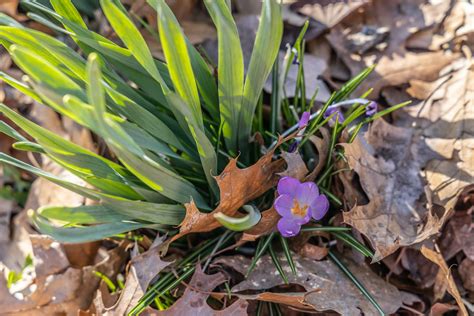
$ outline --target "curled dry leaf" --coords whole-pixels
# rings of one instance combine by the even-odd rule
[[[454,305],[442,303],[436,303],[431,307],[430,311],[429,316],[442,316],[451,311],[456,310],[457,310],[457,307]]]
[[[316,261],[293,254],[293,258],[296,266],[297,275],[293,274],[285,256],[280,253],[279,258],[282,268],[286,275],[290,284],[297,284],[303,286],[306,291],[301,302],[297,297],[296,303],[311,306],[317,311],[335,311],[343,315],[361,315],[361,311],[366,315],[374,315],[378,313],[371,303],[367,300],[347,277],[333,262],[328,260]],[[395,287],[385,282],[374,273],[366,265],[358,265],[349,260],[343,259],[346,266],[376,299],[386,314],[394,313],[402,304],[402,295]],[[274,268],[270,273],[268,267],[273,266],[271,257],[267,255],[261,258],[247,279],[233,287],[231,292],[237,292],[251,290],[266,290],[284,284],[279,272]],[[222,264],[232,268],[242,274],[246,273],[250,264],[250,260],[242,256],[220,257],[213,262],[217,264]]]
[[[292,6],[302,14],[313,18],[317,21],[325,25],[329,29],[337,25],[348,16],[359,9],[363,6],[369,3],[369,1],[365,0],[333,1],[308,0],[304,1],[299,1]]]
[[[214,218],[214,214],[221,212],[226,215],[231,216],[235,216],[240,208],[246,203],[255,199],[276,185],[279,178],[278,174],[284,170],[285,163],[283,159],[272,160],[276,148],[284,142],[294,137],[294,134],[286,138],[280,138],[277,145],[262,157],[252,166],[242,169],[238,168],[237,163],[237,158],[231,160],[220,175],[215,178],[220,190],[220,201],[218,207],[214,209],[211,213],[201,213],[193,202],[186,204],[186,215],[180,227],[180,232],[171,239],[171,242],[187,234],[199,232],[208,232],[220,226],[220,223]]]
[[[426,247],[422,245],[421,253],[428,259],[439,266],[439,271],[436,277],[435,289],[438,284],[438,287],[445,287],[448,292],[454,297],[459,307],[460,315],[465,316],[469,315],[456,285],[451,274],[450,270],[441,254]]]
[[[70,315],[76,315],[79,309],[86,310],[90,305],[94,293],[99,285],[100,280],[92,271],[98,271],[110,277],[117,273],[124,260],[124,248],[120,246],[103,255],[100,261],[93,266],[88,266],[81,269],[75,269],[70,266],[62,245],[44,236],[32,236],[32,242],[36,275],[34,291],[30,294],[25,293],[25,299],[18,299],[9,293],[3,273],[0,277],[0,309],[3,315],[55,315],[59,314]]]
[[[463,281],[463,285],[465,289],[469,291],[474,292],[474,261],[469,259],[470,258],[465,258],[462,262],[459,267],[459,272],[460,276]]]
[[[200,265],[198,265],[194,274],[182,297],[177,300],[170,308],[164,311],[156,311],[150,312],[150,314],[160,316],[179,316],[198,315],[221,316],[246,316],[247,312],[248,302],[243,299],[239,299],[231,305],[221,310],[217,311],[210,307],[206,302],[212,290],[226,281],[225,275],[221,272],[210,275],[204,273]]]
[[[305,243],[299,252],[302,256],[311,259],[319,261],[325,258],[328,254],[328,248],[324,247],[317,246],[309,243]]]
[[[286,164],[286,170],[277,174],[281,177],[290,176],[288,177],[293,177],[298,179],[302,179],[308,174],[308,170],[305,163],[302,158],[298,151],[291,152],[287,152],[283,151],[281,155],[284,160],[285,160]]]
[[[22,15],[19,15],[18,12],[19,0],[2,0],[0,3],[0,12],[5,13],[9,15],[19,21],[23,21],[26,20],[26,16]]]
[[[312,171],[304,179],[304,181],[314,181],[319,174],[323,169],[328,157],[330,140],[331,137],[328,130],[323,127],[319,129],[323,138],[312,135],[309,139],[314,145],[316,147],[318,155],[318,159],[316,164]]]
[[[308,312],[314,311],[312,307],[308,304],[304,303],[305,292],[299,292],[294,293],[290,292],[281,293],[267,292],[255,294],[242,294],[234,293],[231,295],[247,300],[254,300],[266,302],[270,302],[285,305],[290,306],[294,308]]]
[[[362,137],[357,137],[353,143],[343,145],[349,166],[359,175],[361,185],[370,201],[367,205],[357,205],[349,212],[344,213],[344,221],[368,237],[376,251],[373,260],[378,261],[394,252],[400,247],[417,243],[438,232],[446,217],[440,218],[430,210],[426,210],[419,200],[424,192],[424,185],[418,172],[424,164],[422,155],[413,148],[414,135],[412,130],[392,126],[382,120],[377,120]]]
[[[458,196],[462,189],[472,183],[474,178],[474,77],[474,68],[472,60],[461,58],[442,71],[447,74],[439,79],[436,85],[432,85],[426,100],[413,107],[409,107],[405,109],[413,121],[415,131],[420,134],[431,151],[437,153],[437,157],[429,161],[424,172],[425,177],[432,195],[433,203],[443,206],[449,210],[453,208]],[[429,83],[411,82],[409,93],[416,96],[421,87],[425,86]]]
[[[161,271],[172,263],[161,260],[159,252],[160,245],[163,243],[163,238],[158,237],[148,251],[138,255],[138,246],[136,245],[133,251],[134,255],[130,263],[130,268],[125,282],[125,286],[122,290],[120,296],[113,306],[106,306],[106,299],[102,299],[104,295],[103,291],[98,291],[94,302],[96,310],[101,315],[125,315],[129,313],[131,309],[135,306],[145,293],[150,283]]]
[[[339,25],[333,28],[327,37],[331,45],[350,70],[352,77],[368,66],[377,63],[375,73],[362,83],[358,90],[364,92],[373,87],[371,98],[378,98],[381,88],[405,84],[411,79],[434,80],[438,77],[440,70],[459,56],[455,54],[449,54],[439,51],[418,53],[408,52],[405,47],[407,40],[416,32],[425,30],[430,27],[434,28],[440,24],[449,12],[451,4],[447,1],[430,2],[422,0],[395,0],[391,1],[373,0],[370,5],[364,6],[362,13],[349,18]],[[362,54],[352,53],[354,46],[360,45],[360,39],[370,34],[379,32],[383,29],[388,30],[389,34],[380,40],[371,40],[372,47],[364,47]],[[436,63],[431,62],[436,59]]]
[[[444,227],[442,236],[440,237],[439,244],[441,250],[445,259],[449,260],[461,251],[470,259],[474,261],[474,226],[472,216],[469,212],[456,211]]]

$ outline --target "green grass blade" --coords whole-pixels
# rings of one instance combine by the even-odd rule
[[[37,210],[39,215],[49,220],[60,221],[70,225],[89,224],[97,224],[108,223],[133,219],[133,217],[129,217],[116,212],[113,210],[102,205],[85,205],[83,206],[74,207],[58,206],[49,206],[43,207]]]
[[[4,122],[2,121],[0,121],[0,132],[18,141],[29,141],[17,131],[13,128]]]
[[[274,264],[281,277],[285,283],[285,284],[289,284],[288,279],[281,265],[280,261],[277,256],[272,246],[271,245],[268,247],[269,253]]]
[[[343,241],[358,251],[365,256],[368,257],[372,258],[374,256],[373,255],[372,251],[358,241],[351,235],[345,232],[337,231],[332,231],[331,233],[337,238]]]
[[[239,120],[239,148],[243,153],[247,147],[252,127],[253,118],[257,102],[263,87],[269,75],[275,60],[277,57],[283,33],[283,24],[281,8],[276,0],[265,0],[263,3],[261,17],[251,58],[245,82],[243,94],[242,107]]]
[[[51,4],[56,12],[63,17],[64,17],[76,23],[85,29],[87,29],[87,26],[81,16],[81,15],[74,5],[70,0],[50,0]]]
[[[223,127],[223,134],[228,150],[235,154],[237,153],[237,143],[238,135],[239,117],[242,101],[242,96],[244,84],[244,68],[243,55],[237,28],[229,8],[226,4],[224,0],[205,0],[205,4],[210,15],[217,29],[218,35],[218,63],[219,75],[218,79],[219,101],[219,105]]]
[[[104,206],[118,213],[137,220],[166,225],[172,225],[176,226],[180,224],[184,218],[185,210],[182,205],[172,204],[161,204],[138,201],[134,201],[122,199],[103,197],[102,199]]]
[[[101,0],[100,3],[105,15],[117,34],[136,59],[151,76],[158,82],[159,82],[162,88],[165,93],[169,89],[158,71],[151,53],[142,35],[127,15],[110,0]]]
[[[264,237],[263,237],[261,245],[259,241],[259,246],[257,249],[256,253],[252,259],[251,263],[246,274],[246,277],[248,277],[255,267],[258,261],[263,255],[266,251],[270,245],[276,233],[274,232],[269,235]]]
[[[296,267],[294,262],[293,257],[290,250],[287,239],[285,238],[280,234],[279,235],[279,239],[286,258],[290,267],[292,271],[292,273],[296,275]]]
[[[386,315],[381,307],[373,297],[367,290],[363,285],[351,272],[337,257],[333,252],[329,251],[328,254],[330,258],[346,275],[369,301],[376,309],[379,313],[381,316]]]
[[[158,225],[133,222],[129,221],[119,221],[111,223],[90,226],[68,227],[59,227],[54,225],[45,218],[33,212],[29,214],[33,223],[42,234],[47,234],[59,242],[68,243],[81,243],[95,241],[114,236],[115,235],[141,228],[158,228]]]
[[[202,126],[202,114],[196,81],[188,52],[186,40],[179,24],[171,10],[164,0],[147,0],[158,12],[158,25],[162,48],[167,62],[168,68],[175,90],[180,96],[191,108],[196,121]]]

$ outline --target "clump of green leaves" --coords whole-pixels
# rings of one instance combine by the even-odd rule
[[[159,35],[167,64],[153,57],[143,37],[119,1],[109,0],[100,1],[103,12],[124,46],[119,45],[90,30],[70,0],[50,0],[54,11],[38,2],[30,1],[25,3],[37,13],[32,17],[58,31],[71,37],[81,49],[85,57],[56,38],[7,20],[0,28],[0,42],[9,52],[15,62],[26,74],[23,81],[18,81],[4,73],[0,73],[1,79],[29,96],[89,129],[104,140],[117,159],[108,159],[62,138],[28,120],[4,105],[0,105],[0,111],[30,136],[25,138],[4,123],[1,128],[3,132],[16,139],[18,148],[43,154],[92,186],[84,187],[60,178],[4,154],[0,154],[0,161],[24,169],[93,200],[97,201],[96,205],[76,207],[46,207],[32,214],[32,220],[41,231],[61,241],[78,242],[98,239],[145,227],[166,231],[181,223],[185,212],[183,204],[193,200],[201,210],[211,210],[217,201],[219,192],[213,176],[222,170],[229,156],[241,153],[243,161],[251,164],[253,146],[249,144],[257,104],[278,52],[282,34],[281,7],[273,0],[265,0],[254,49],[246,76],[237,28],[225,0],[204,2],[218,30],[219,44],[219,75],[215,79],[212,69],[185,36],[172,12],[163,0],[149,0],[150,5],[157,10]]]

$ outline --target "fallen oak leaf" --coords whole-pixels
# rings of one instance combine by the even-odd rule
[[[7,14],[14,18],[18,21],[24,21],[28,18],[27,17],[18,13],[18,8],[20,1],[18,0],[2,0],[0,4],[0,12],[2,12]]]
[[[426,210],[419,200],[424,193],[424,185],[420,176],[419,171],[424,163],[422,156],[413,151],[412,147],[415,137],[412,130],[393,126],[382,120],[376,120],[363,137],[358,136],[352,144],[340,144],[344,149],[349,167],[359,175],[361,186],[370,200],[368,204],[354,206],[351,211],[343,213],[344,222],[352,226],[367,237],[376,251],[373,259],[374,263],[396,251],[399,247],[411,245],[424,240],[434,234],[438,233],[446,218],[447,212],[440,218],[430,210]]]
[[[265,292],[262,293],[254,294],[246,294],[232,293],[232,296],[235,296],[241,299],[250,300],[255,300],[259,301],[268,302],[290,306],[299,310],[306,312],[311,312],[315,310],[311,306],[304,302],[305,293],[303,292],[288,293],[288,292],[283,293]],[[226,293],[221,293],[222,296],[229,295]]]
[[[328,157],[330,141],[331,137],[329,131],[323,127],[318,130],[321,132],[322,138],[312,135],[309,139],[314,145],[316,147],[318,154],[318,161],[313,169],[304,179],[305,182],[310,181],[314,181],[319,174],[323,169]]]
[[[366,0],[335,1],[323,2],[322,4],[320,0],[311,0],[309,1],[302,1],[302,3],[296,2],[291,8],[297,9],[299,13],[313,18],[317,21],[325,25],[326,29],[331,29],[351,14],[370,2]]]
[[[469,259],[470,258],[465,258],[461,263],[458,270],[461,278],[462,279],[464,288],[469,291],[474,292],[474,261]]]
[[[328,255],[329,249],[325,247],[322,247],[314,245],[309,243],[305,243],[299,252],[301,256],[318,261],[322,260],[323,259]]]
[[[210,275],[205,274],[200,265],[198,264],[191,280],[184,293],[169,309],[162,311],[156,311],[152,314],[159,316],[185,316],[192,315],[227,316],[246,316],[247,312],[248,302],[243,299],[238,300],[228,307],[218,311],[214,310],[206,303],[207,299],[210,295],[212,290],[226,281],[226,278],[224,274],[220,272]]]
[[[77,269],[69,266],[62,246],[56,242],[43,236],[32,236],[32,242],[35,259],[33,260],[37,274],[34,285],[36,285],[34,292],[22,299],[18,299],[9,293],[3,273],[0,276],[0,309],[3,315],[37,315],[41,316],[56,315],[76,315],[79,310],[86,310],[90,305],[95,291],[99,285],[100,280],[92,271],[98,271],[110,277],[117,273],[125,258],[123,246],[118,247],[106,253],[96,265]]]
[[[193,200],[189,203],[185,204],[186,212],[185,218],[180,225],[180,232],[171,238],[168,242],[168,244],[190,233],[208,232],[221,226],[214,216],[214,214],[221,213],[231,217],[235,216],[240,208],[244,205],[260,196],[275,186],[279,178],[278,173],[282,172],[285,164],[284,159],[280,158],[273,162],[273,156],[276,149],[283,143],[295,137],[297,132],[283,138],[281,136],[275,146],[274,146],[252,166],[242,169],[237,166],[237,158],[231,159],[221,174],[215,177],[220,191],[220,201],[218,206],[210,213],[200,213]]]
[[[454,281],[449,268],[446,263],[442,255],[439,253],[430,249],[423,245],[421,249],[421,253],[428,259],[439,266],[439,271],[436,277],[436,283],[442,283],[446,285],[447,290],[455,299],[459,307],[459,313],[463,316],[468,316],[469,314],[464,304],[458,289]]]
[[[459,54],[451,54],[440,51],[416,53],[407,51],[405,45],[409,37],[418,31],[424,30],[429,27],[437,27],[450,11],[451,4],[447,1],[429,2],[422,0],[400,0],[394,1],[372,0],[370,5],[365,6],[363,12],[349,21],[345,21],[333,29],[327,37],[331,45],[349,69],[352,77],[370,65],[376,64],[375,72],[361,84],[355,93],[364,92],[373,87],[371,97],[376,99],[384,87],[406,84],[412,79],[429,80],[434,80],[438,77],[440,70],[459,57]],[[356,34],[372,33],[374,28],[379,29],[384,28],[390,30],[386,41],[380,44],[380,50],[372,49],[361,55],[351,53],[351,46],[355,45],[349,39]]]
[[[292,254],[296,267],[297,275],[293,274],[285,256],[282,253],[278,254],[281,266],[287,277],[290,284],[299,284],[305,288],[304,299],[300,304],[312,306],[315,310],[320,312],[332,310],[344,315],[361,315],[361,311],[366,315],[373,315],[378,314],[374,307],[338,267],[330,260],[316,261],[302,257],[294,253]],[[364,265],[358,265],[348,260],[342,259],[347,267],[375,298],[387,315],[396,312],[402,304],[402,295],[395,287],[387,283]],[[232,288],[232,292],[236,292],[252,290],[264,290],[285,284],[276,268],[270,273],[268,267],[274,266],[270,256],[264,255],[257,263],[255,268],[245,280]],[[251,260],[243,256],[218,257],[213,263],[230,267],[245,276]]]
[[[287,152],[283,151],[281,155],[285,161],[287,166],[285,171],[277,174],[281,177],[287,176],[299,179],[303,178],[308,174],[308,170],[305,163],[302,158],[298,151],[291,152]]]
[[[433,203],[443,206],[449,211],[453,208],[458,196],[463,189],[473,182],[474,176],[474,126],[474,118],[474,91],[472,87],[474,82],[474,67],[472,59],[461,58],[442,71],[448,73],[438,80],[440,84],[434,86],[428,99],[416,106],[404,109],[410,116],[412,121],[406,122],[414,124],[414,129],[420,133],[430,150],[437,153],[436,157],[427,163],[424,173],[430,190],[433,194]],[[412,86],[421,85],[412,82]],[[453,94],[459,97],[453,98]]]
[[[133,252],[134,254],[130,263],[130,268],[125,282],[125,286],[122,290],[117,302],[112,306],[106,306],[105,303],[102,299],[103,295],[101,291],[98,291],[94,302],[96,310],[102,315],[125,315],[129,313],[132,308],[136,305],[145,293],[151,281],[165,268],[174,262],[161,261],[160,254],[160,246],[163,243],[164,237],[157,237],[150,248],[145,252],[141,254],[138,254],[138,247],[136,244]]]

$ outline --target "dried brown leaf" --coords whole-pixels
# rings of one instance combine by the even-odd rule
[[[138,247],[136,244],[133,252],[135,253],[130,262],[130,268],[125,282],[125,286],[122,290],[120,296],[113,306],[106,306],[106,299],[102,300],[104,295],[102,291],[99,291],[94,301],[96,310],[102,315],[125,315],[129,313],[131,309],[135,306],[145,293],[150,283],[161,271],[173,263],[161,260],[159,250],[164,238],[157,237],[151,248],[142,254],[138,254]]]
[[[200,213],[193,201],[186,205],[186,215],[180,226],[180,233],[174,236],[171,241],[178,239],[186,234],[200,232],[208,232],[220,226],[220,223],[214,218],[214,214],[221,212],[229,216],[234,216],[242,206],[260,196],[276,185],[279,177],[278,174],[284,170],[285,163],[283,159],[272,161],[272,159],[275,149],[282,143],[294,137],[294,135],[291,135],[285,139],[281,138],[276,146],[262,157],[252,166],[243,169],[237,168],[237,159],[231,159],[221,174],[215,178],[220,190],[220,201],[218,207],[214,209],[211,213]]]
[[[319,174],[323,169],[328,157],[329,151],[330,140],[330,136],[329,131],[323,127],[318,130],[322,133],[322,138],[312,135],[309,139],[315,146],[317,150],[318,154],[318,158],[317,163],[311,172],[307,176],[303,181],[314,181]]]
[[[404,84],[413,79],[427,80],[431,81],[437,78],[441,69],[458,57],[456,54],[450,54],[440,51],[416,53],[408,52],[405,47],[406,42],[415,32],[438,26],[448,14],[451,6],[450,1],[428,2],[421,0],[397,0],[391,1],[373,0],[371,4],[364,7],[362,14],[354,15],[351,19],[332,29],[327,38],[339,56],[351,71],[352,77],[368,66],[377,64],[375,71],[368,79],[363,82],[358,91],[366,92],[368,88],[374,88],[371,97],[378,98],[380,91],[385,87],[394,86]],[[374,34],[380,29],[385,29],[390,33],[386,36],[372,41],[372,47],[365,47],[360,54],[354,53],[354,47],[361,38]],[[436,59],[436,63],[431,62]]]
[[[315,0],[306,0],[304,1],[300,1],[293,7],[298,8],[298,12],[304,15],[311,17],[325,25],[327,28],[331,28],[338,24],[348,16],[370,2],[367,0],[331,0],[327,1]]]
[[[221,316],[246,316],[247,312],[248,302],[243,299],[238,300],[228,307],[218,311],[211,308],[206,302],[213,289],[227,280],[223,273],[217,273],[210,275],[204,273],[200,265],[198,265],[194,274],[182,297],[177,300],[170,308],[164,311],[157,311],[153,314],[160,316],[179,316],[198,315]]]
[[[321,261],[316,261],[293,254],[297,274],[294,275],[284,255],[279,253],[279,260],[290,284],[298,284],[304,287],[306,291],[303,302],[295,300],[295,303],[313,306],[316,311],[326,311],[333,310],[343,315],[361,315],[361,311],[366,315],[376,315],[377,311],[340,269],[331,261],[327,260]],[[384,281],[364,265],[358,265],[344,258],[344,262],[348,268],[369,291],[387,314],[394,313],[402,304],[402,298],[400,292],[393,286]],[[278,271],[274,268],[270,273],[269,268],[273,266],[272,259],[268,255],[261,258],[247,279],[232,288],[233,292],[252,290],[265,290],[284,284]],[[242,274],[246,273],[250,264],[250,260],[242,256],[220,257],[213,262],[217,264],[222,264],[232,268]]]
[[[19,0],[2,0],[0,3],[0,12],[5,13],[16,19],[20,21],[23,21],[27,18],[23,15],[19,15],[18,12]]]
[[[373,260],[378,261],[392,253],[402,246],[410,245],[421,241],[438,232],[445,218],[440,218],[429,210],[425,211],[419,199],[424,193],[424,185],[419,173],[423,163],[422,158],[417,152],[413,152],[412,143],[415,136],[411,130],[392,126],[382,120],[376,120],[364,137],[358,137],[352,144],[342,144],[349,165],[359,176],[362,187],[371,202],[365,205],[357,205],[349,212],[344,213],[344,221],[368,237],[376,252]]]
[[[464,288],[469,291],[474,292],[474,261],[469,259],[470,258],[465,258],[462,262],[459,267],[459,272],[461,279],[462,279]]]
[[[328,254],[328,248],[324,247],[320,247],[309,243],[305,243],[299,252],[300,255],[307,258],[319,261],[325,258]]]
[[[442,303],[436,303],[431,307],[430,311],[429,316],[441,316],[446,315],[448,312],[459,309],[454,305]]]
[[[298,151],[291,152],[287,152],[283,151],[281,155],[285,161],[287,166],[285,171],[277,174],[281,177],[285,177],[286,176],[293,177],[298,179],[302,179],[308,174],[308,170],[305,163],[302,158]]]
[[[455,283],[451,274],[450,270],[441,254],[426,247],[422,245],[421,253],[428,259],[439,266],[440,269],[436,278],[436,282],[435,286],[443,287],[445,286],[447,290],[455,299],[459,307],[459,314],[465,316],[469,315],[465,307],[458,289]]]
[[[254,241],[261,237],[270,233],[275,230],[278,221],[281,217],[276,211],[273,207],[268,210],[262,212],[262,216],[258,224],[243,233],[240,239],[240,242],[249,242]]]
[[[94,275],[92,271],[98,271],[111,277],[115,274],[123,263],[123,247],[117,247],[101,257],[96,265],[77,269],[70,267],[63,248],[60,244],[44,236],[36,236],[32,238],[36,276],[34,292],[22,299],[18,299],[9,293],[3,273],[0,277],[0,307],[3,315],[54,315],[58,314],[71,315],[76,315],[80,309],[86,310],[90,305],[95,291],[99,285],[100,279]]]
[[[238,297],[242,299],[251,300],[256,300],[266,302],[270,302],[290,306],[297,309],[302,310],[309,312],[313,311],[313,308],[308,304],[304,302],[305,292],[294,293],[290,292],[281,293],[267,292],[262,293],[254,294],[243,294],[233,293],[232,295]]]
[[[453,208],[458,196],[464,187],[472,183],[474,178],[474,94],[474,67],[471,60],[465,59],[460,59],[445,69],[446,75],[438,81],[440,85],[433,85],[434,89],[427,100],[405,110],[416,124],[414,128],[423,138],[430,150],[438,155],[428,163],[425,170],[425,177],[433,197],[433,203],[443,206],[449,210]]]

